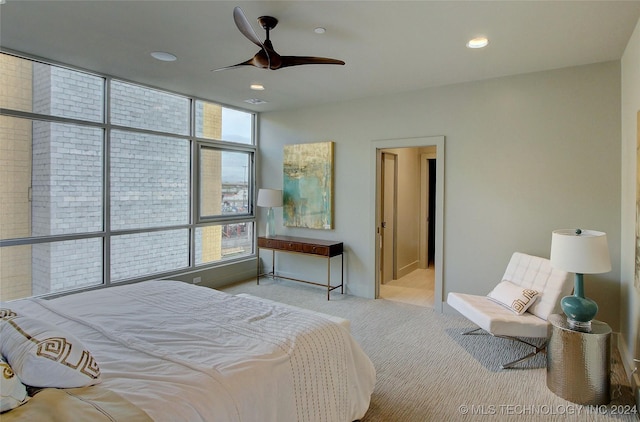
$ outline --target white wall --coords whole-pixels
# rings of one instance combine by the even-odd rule
[[[282,185],[282,148],[284,144],[332,140],[336,142],[335,231],[299,230],[279,227],[279,232],[292,235],[343,240],[347,251],[345,275],[348,293],[373,298],[375,262],[372,208],[376,200],[370,181],[375,175],[375,165],[368,152],[374,140],[445,135],[444,244],[443,298],[451,291],[485,294],[498,282],[513,250],[548,257],[552,229],[578,227],[606,231],[609,238],[613,267],[611,273],[586,277],[586,293],[602,305],[597,317],[618,329],[620,289],[620,62],[604,63],[442,87],[298,110],[262,114],[260,121],[261,184],[277,187]],[[314,271],[291,260],[289,271],[308,272]]]
[[[636,290],[634,286],[635,254],[636,182],[636,167],[637,129],[637,114],[640,110],[640,19],[625,50],[622,60],[622,170],[621,249],[621,296],[620,305],[621,334],[620,349],[627,368],[632,368],[632,357],[640,358],[640,291]]]

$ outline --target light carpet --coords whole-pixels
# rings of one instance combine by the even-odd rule
[[[571,403],[557,396],[546,387],[546,373],[544,356],[537,357],[515,369],[500,370],[499,365],[524,354],[522,346],[514,342],[489,336],[461,336],[461,332],[473,328],[472,324],[462,317],[437,314],[433,309],[386,300],[370,300],[332,292],[330,301],[326,301],[326,292],[313,286],[282,280],[261,279],[259,286],[254,280],[219,289],[232,294],[245,293],[349,319],[353,335],[374,363],[377,373],[377,380],[370,407],[362,422],[484,421],[492,420],[545,421],[561,420],[574,421],[637,421],[631,390],[620,372],[619,355],[613,353],[614,366],[617,370],[612,377],[612,402],[607,406],[592,408]]]

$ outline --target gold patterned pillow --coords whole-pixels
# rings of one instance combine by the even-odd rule
[[[0,351],[16,374],[24,384],[34,387],[73,388],[91,385],[100,382],[100,369],[95,359],[88,349],[75,337],[50,324],[43,321],[18,315],[2,318],[0,325],[0,336],[2,340]]]
[[[15,408],[23,404],[28,400],[26,388],[21,382],[15,374],[9,364],[0,357],[0,412],[4,412]]]
[[[7,319],[15,317],[17,315],[13,310],[5,308],[0,308],[0,319]]]
[[[504,306],[516,314],[521,315],[532,305],[539,296],[539,292],[535,290],[524,288],[506,280],[502,280],[488,295],[489,298]]]

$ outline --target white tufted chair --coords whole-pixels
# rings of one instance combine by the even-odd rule
[[[552,268],[548,259],[515,252],[512,256],[502,279],[522,287],[538,291],[540,295],[527,311],[520,316],[509,309],[486,296],[482,296],[452,292],[448,294],[447,303],[479,327],[463,334],[478,334],[481,329],[494,336],[518,341],[533,347],[534,351],[527,355],[514,361],[502,365],[503,369],[509,368],[545,350],[547,342],[542,346],[537,346],[518,337],[547,338],[548,315],[561,312],[560,301],[562,297],[571,294],[573,286],[573,279],[570,273]]]

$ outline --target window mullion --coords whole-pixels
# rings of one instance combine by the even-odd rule
[[[103,240],[103,281],[106,286],[111,284],[110,270],[111,264],[111,207],[110,198],[111,192],[110,185],[111,163],[111,133],[110,94],[111,78],[105,78],[104,91],[104,120],[105,124],[104,135],[103,179],[103,220],[105,236]]]

